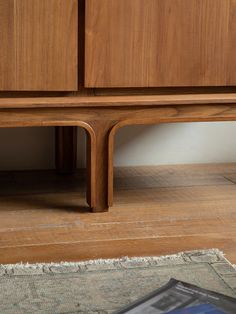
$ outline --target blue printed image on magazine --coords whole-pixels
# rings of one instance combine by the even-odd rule
[[[214,305],[210,304],[201,304],[195,306],[182,309],[177,310],[173,310],[173,311],[166,313],[169,314],[225,314],[227,313],[221,310],[216,308]]]

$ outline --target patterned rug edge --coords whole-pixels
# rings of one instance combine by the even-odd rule
[[[33,264],[29,263],[5,264],[0,264],[0,273],[2,269],[2,271],[21,270],[28,272],[36,270],[40,271],[46,268],[68,268],[68,270],[72,268],[100,267],[105,268],[109,268],[114,265],[121,264],[124,266],[135,266],[140,267],[146,263],[158,265],[173,263],[193,262],[211,262],[215,261],[216,256],[219,261],[223,261],[229,263],[232,267],[236,268],[236,265],[231,264],[229,260],[226,259],[224,253],[220,250],[216,248],[211,249],[207,249],[186,251],[168,255],[163,256],[159,256],[129,257],[125,256],[120,258],[106,259],[102,259],[88,260],[76,262],[67,262],[63,261],[59,263],[37,263]]]

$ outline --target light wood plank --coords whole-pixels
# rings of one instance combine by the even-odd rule
[[[1,263],[16,263],[20,261],[36,263],[34,262],[47,262],[74,261],[94,259],[105,258],[119,258],[125,256],[156,256],[173,254],[181,251],[185,251],[197,249],[210,249],[214,247],[218,248],[225,252],[227,257],[231,262],[235,263],[236,259],[235,249],[236,243],[235,238],[228,236],[223,236],[220,238],[205,234],[201,236],[193,236],[188,238],[184,237],[173,238],[155,239],[151,238],[134,240],[100,241],[88,243],[70,243],[60,244],[38,245],[19,247],[0,248]]]
[[[236,172],[236,163],[232,164],[218,164],[123,168],[116,169],[117,182],[115,192],[115,204],[108,213],[91,214],[85,204],[85,195],[84,176],[82,172],[72,177],[57,177],[52,171],[22,172],[4,172],[0,174],[0,263],[28,262],[75,261],[94,258],[104,258],[125,256],[158,255],[169,254],[187,250],[213,248],[218,248],[224,251],[231,262],[236,263],[236,233],[235,229],[236,217],[235,203],[236,199],[236,186],[232,179]],[[171,183],[171,175],[174,179],[173,184],[165,184],[166,180]],[[187,179],[186,186],[182,186],[185,176]],[[157,179],[159,184],[153,183],[153,177]],[[127,179],[130,184],[124,184]]]

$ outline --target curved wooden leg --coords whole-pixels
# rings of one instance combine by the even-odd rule
[[[114,166],[113,162],[114,148],[114,144],[116,131],[116,127],[114,127],[111,130],[110,134],[109,132],[109,147],[108,168],[108,172],[109,170],[108,177],[108,203],[109,207],[112,207],[113,203],[114,189]]]
[[[76,171],[77,153],[77,127],[71,126],[65,126],[61,127],[56,127],[55,130],[55,155],[56,169],[59,174],[71,174],[75,172]]]
[[[87,185],[86,194],[87,202],[91,209],[95,208],[96,199],[96,195],[95,176],[95,171],[94,167],[96,162],[94,158],[96,157],[94,152],[93,151],[95,148],[95,143],[92,143],[91,133],[90,135],[87,131],[86,134],[86,140],[87,138],[86,145],[87,147],[86,151],[86,155],[87,163],[86,161],[87,181]]]
[[[88,179],[87,196],[87,200],[93,212],[103,212],[108,211],[109,207],[108,196],[110,192],[109,179],[109,158],[111,158],[111,154],[109,154],[109,134],[111,129],[113,125],[109,122],[102,122],[100,121],[91,123],[93,129],[95,134],[95,139],[93,143],[91,142],[91,138],[87,137],[87,159]]]

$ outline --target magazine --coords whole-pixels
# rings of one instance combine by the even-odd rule
[[[204,289],[198,287],[191,284],[173,279],[171,279],[166,285],[156,290],[143,298],[136,301],[125,308],[115,312],[114,314],[189,314],[236,314],[236,299],[228,296]]]

